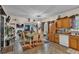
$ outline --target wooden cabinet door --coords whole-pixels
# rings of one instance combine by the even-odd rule
[[[78,41],[78,45],[77,49],[79,52],[79,39]]]
[[[54,41],[57,43],[59,43],[59,35],[55,35]]]
[[[56,29],[56,22],[53,22],[51,26],[51,34],[52,40],[54,43],[55,39]]]
[[[69,47],[72,48],[77,49],[77,43],[78,45],[76,37],[70,36],[69,43]]]
[[[62,20],[60,19],[61,20],[57,20],[57,28],[62,28]]]
[[[79,35],[77,39],[78,40],[77,43],[78,41],[77,49],[79,52]]]
[[[52,22],[51,29],[52,34],[55,34],[56,30],[56,22],[54,22],[53,24]]]
[[[69,18],[64,18],[62,21],[62,27],[65,28],[70,28],[71,26],[71,19]]]

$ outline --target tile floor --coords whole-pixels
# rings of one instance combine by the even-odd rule
[[[51,42],[46,42],[48,43],[44,43],[44,44],[34,48],[30,49],[27,50],[22,52],[22,50],[21,52],[19,48],[18,52],[20,53],[14,53],[10,52],[7,54],[79,54],[79,51],[77,51],[73,49],[65,47],[55,43]]]
[[[32,49],[27,50],[22,53],[26,54],[66,54],[68,52],[66,52],[68,48],[62,46],[55,43],[44,43],[43,45],[36,47]]]

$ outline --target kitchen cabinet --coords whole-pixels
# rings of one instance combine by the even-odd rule
[[[79,38],[78,41],[78,45],[77,49],[79,52]]]
[[[62,19],[58,19],[60,20],[57,20],[57,28],[62,28]]]
[[[50,41],[55,42],[55,34],[52,34],[51,38],[52,40]]]
[[[56,22],[55,22],[51,24],[51,31],[54,35],[56,32]]]
[[[66,17],[68,18],[63,18],[62,23],[62,27],[65,28],[70,28],[71,26],[71,18]]]
[[[51,33],[52,41],[55,42],[55,38],[56,30],[56,22],[53,22],[51,26]]]
[[[48,36],[48,38],[51,42],[52,40],[52,33],[49,33]]]
[[[57,43],[59,43],[59,35],[57,34],[55,34],[54,42]]]
[[[62,18],[58,20],[57,21],[57,28],[70,28],[72,25],[72,19],[68,17],[64,17],[66,18]]]
[[[74,49],[78,49],[78,43],[79,37],[75,36],[70,36],[69,39],[69,47]]]

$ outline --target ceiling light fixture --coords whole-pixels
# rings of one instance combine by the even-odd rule
[[[40,16],[42,15],[37,15],[38,18],[42,17]]]

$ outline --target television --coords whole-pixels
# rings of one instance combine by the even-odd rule
[[[25,31],[30,31],[30,25],[25,25]]]

